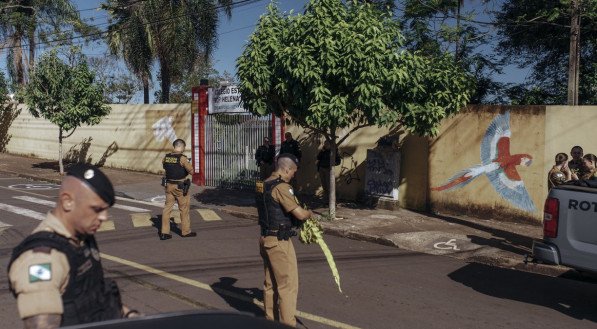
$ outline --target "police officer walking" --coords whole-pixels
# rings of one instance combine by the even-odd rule
[[[177,203],[180,211],[181,223],[181,237],[195,237],[197,234],[191,231],[189,214],[190,202],[190,196],[187,191],[190,187],[190,179],[185,178],[194,171],[188,158],[183,153],[187,144],[181,139],[176,139],[173,143],[174,149],[172,153],[167,153],[162,162],[165,170],[165,189],[166,199],[164,208],[162,213],[161,230],[159,234],[160,240],[166,240],[172,238],[170,231],[170,216],[175,200]]]
[[[264,283],[264,306],[267,320],[276,320],[293,327],[297,326],[295,317],[298,291],[298,272],[296,255],[291,239],[296,233],[293,228],[294,224],[312,217],[313,213],[301,207],[289,182],[294,176],[298,167],[298,160],[293,154],[282,154],[278,157],[276,170],[263,182],[257,182],[256,190],[257,194],[256,198],[259,215],[259,224],[261,228],[261,236],[259,240],[260,248],[260,253],[264,263],[265,278]]]
[[[47,213],[47,217],[14,249],[8,267],[9,286],[17,301],[18,310],[26,328],[53,328],[128,317],[138,316],[139,312],[122,305],[118,288],[115,282],[104,278],[100,255],[94,235],[104,221],[108,220],[108,210],[115,202],[114,188],[108,178],[97,168],[88,164],[78,164],[70,168],[62,182],[55,207]]]

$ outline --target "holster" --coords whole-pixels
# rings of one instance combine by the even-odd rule
[[[163,176],[161,179],[161,186],[166,187],[167,183],[167,179],[166,176]]]
[[[190,187],[191,183],[190,179],[186,179],[182,184],[182,187],[178,186],[183,190],[183,196],[186,196],[188,194]]]
[[[278,241],[279,240],[288,240],[292,237],[297,235],[296,231],[284,224],[280,224],[277,234]]]

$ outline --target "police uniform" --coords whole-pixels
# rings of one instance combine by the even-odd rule
[[[166,198],[165,205],[162,214],[162,221],[161,234],[170,234],[170,216],[175,200],[177,203],[180,211],[181,223],[181,232],[182,236],[190,236],[191,232],[189,213],[190,201],[190,194],[183,195],[182,185],[188,175],[192,173],[193,169],[189,159],[181,153],[167,153],[162,162],[165,170],[166,182],[165,190]]]
[[[295,317],[298,292],[298,274],[296,254],[290,237],[294,234],[291,228],[293,221],[290,212],[299,207],[298,201],[295,196],[291,186],[278,177],[271,176],[264,182],[257,182],[257,203],[259,214],[259,224],[261,228],[261,236],[259,240],[260,248],[260,253],[264,263],[265,278],[264,283],[264,305],[266,317],[271,320],[278,320],[283,323],[295,327],[296,323]],[[280,234],[284,230],[286,234]],[[278,304],[274,305],[276,300]]]
[[[61,326],[72,325],[121,318],[122,306],[117,286],[113,281],[104,279],[99,251],[95,239],[92,235],[84,236],[72,236],[61,221],[49,211],[47,217],[35,228],[33,232],[14,249],[8,267],[9,287],[17,299],[18,311],[22,319],[43,314],[62,314]],[[111,183],[103,173],[91,165],[75,165],[68,173],[84,182],[99,196],[111,206],[114,202],[114,191]]]

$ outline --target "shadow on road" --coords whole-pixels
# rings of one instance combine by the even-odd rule
[[[231,307],[239,311],[251,313],[255,315],[255,316],[264,317],[265,315],[263,310],[252,302],[253,297],[263,301],[263,293],[261,289],[255,288],[243,288],[233,286],[237,282],[237,278],[225,277],[219,277],[220,281],[210,285],[214,292],[221,296]]]
[[[447,275],[453,280],[471,288],[485,295],[547,307],[560,312],[576,319],[585,319],[590,321],[597,322],[597,301],[595,297],[597,293],[597,285],[584,282],[570,280],[531,273],[495,267],[475,263],[471,263]]]

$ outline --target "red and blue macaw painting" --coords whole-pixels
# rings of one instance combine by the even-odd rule
[[[535,206],[529,195],[519,174],[516,169],[516,166],[521,165],[529,166],[532,162],[532,157],[527,154],[510,154],[510,139],[511,135],[510,124],[510,116],[508,111],[504,115],[499,114],[493,119],[486,132],[481,144],[481,164],[465,169],[457,173],[441,186],[430,188],[434,191],[444,191],[453,190],[464,187],[477,177],[485,174],[499,195],[516,207],[524,211],[533,212],[536,210]]]

